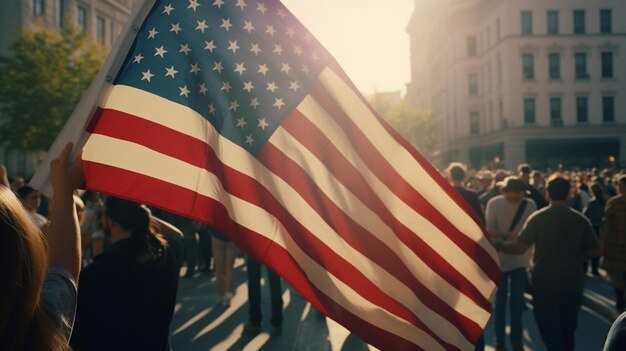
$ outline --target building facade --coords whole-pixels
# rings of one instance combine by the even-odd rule
[[[626,168],[626,22],[619,20],[626,17],[626,2],[619,0],[598,0],[593,2],[582,0],[415,0],[415,11],[407,28],[411,41],[411,81],[407,86],[406,101],[417,108],[432,110],[438,123],[440,142],[439,160],[443,164],[455,160],[465,162],[477,168],[499,159],[508,169],[526,161],[538,168],[555,167],[559,164],[569,167],[608,167],[614,162]]]
[[[93,34],[97,40],[109,47],[115,42],[134,8],[144,1],[142,0],[1,0],[0,5],[0,56],[10,55],[9,47],[18,36],[22,30],[29,27],[37,20],[42,20],[46,27],[54,30],[62,28],[68,20],[74,21],[86,31]],[[0,162],[6,165],[11,175],[31,176],[44,156],[43,152],[34,153],[21,150],[9,150],[2,145],[0,140]]]

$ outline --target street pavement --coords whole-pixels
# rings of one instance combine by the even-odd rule
[[[213,275],[209,273],[197,273],[193,278],[181,278],[179,288],[178,299],[172,324],[172,345],[174,351],[217,350],[247,351],[256,350],[350,351],[375,350],[343,327],[322,315],[300,296],[295,290],[283,282],[284,316],[281,334],[272,334],[269,323],[270,313],[269,288],[263,284],[262,292],[263,324],[261,333],[255,336],[243,333],[243,325],[248,320],[247,289],[245,263],[242,258],[238,258],[235,263],[234,286],[234,296],[230,307],[224,307],[219,304]],[[579,325],[576,337],[576,351],[586,351],[601,350],[608,330],[617,314],[614,310],[613,293],[611,288],[604,278],[589,276],[586,281],[585,302],[579,316]],[[544,350],[532,313],[531,299],[527,295],[527,309],[524,313],[524,338],[525,350]],[[485,327],[486,350],[493,350],[493,320]]]

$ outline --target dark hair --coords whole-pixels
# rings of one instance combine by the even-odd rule
[[[548,181],[547,188],[550,199],[556,201],[563,201],[568,198],[571,186],[571,183],[566,179],[562,176],[558,175],[554,176]]]
[[[38,191],[37,190],[27,185],[23,185],[25,186],[21,186],[16,192],[16,194],[19,198],[24,199],[31,193],[34,192]]]
[[[447,170],[452,180],[458,181],[462,181],[465,177],[466,173],[465,171],[465,167],[461,163],[457,162],[452,162],[449,166]]]
[[[524,174],[530,174],[532,170],[531,166],[527,163],[521,163],[523,164],[519,164],[517,168],[517,171]]]
[[[148,208],[137,203],[122,199],[113,197],[108,197],[105,202],[106,214],[109,219],[122,227],[122,228],[131,232],[130,237],[132,254],[134,258],[146,253],[151,255],[155,258],[161,256],[164,243],[150,231],[150,212]]]
[[[592,194],[594,198],[598,200],[598,201],[605,202],[604,192],[603,191],[602,186],[600,183],[594,182],[593,184],[592,182],[590,189]]]

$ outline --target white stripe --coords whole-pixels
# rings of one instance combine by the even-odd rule
[[[470,299],[440,277],[411,250],[405,245],[398,241],[393,232],[384,222],[336,179],[334,175],[304,146],[280,126],[269,141],[272,143],[306,171],[325,194],[349,217],[362,226],[396,254],[424,286],[432,291],[460,313],[482,325],[486,323],[490,316],[490,312],[486,311],[478,306]],[[378,286],[385,287],[384,291],[391,297],[402,304],[420,318],[423,323],[436,334],[446,340],[467,341],[457,327],[422,303],[411,289],[381,268],[382,267],[365,265],[366,271],[361,271],[373,282]],[[357,257],[349,260],[353,264],[355,259],[367,259],[363,257]],[[466,347],[473,346],[468,343]]]
[[[205,196],[221,200],[227,207],[232,207],[235,197],[220,198],[221,194],[215,186],[215,180],[212,174],[181,161],[155,152],[135,144],[117,140],[111,145],[113,139],[103,136],[91,135],[83,159],[106,164],[144,174],[196,191]],[[214,144],[220,144],[214,149],[221,150],[220,159],[227,160],[229,165],[245,174],[255,174],[257,179],[263,184],[270,184],[272,191],[287,209],[293,209],[294,215],[305,227],[318,228],[314,233],[331,247],[340,248],[335,252],[342,252],[342,256],[346,256],[344,249],[348,246],[339,242],[336,234],[327,225],[294,190],[281,180],[266,170],[254,159],[250,158],[247,152],[223,137],[216,137],[209,140]],[[150,120],[159,122],[181,132],[196,124],[193,130],[201,130],[196,136],[218,135],[209,123],[196,114],[195,122],[185,120],[193,114],[183,111],[187,108],[138,90],[125,87],[125,98],[134,102],[123,109],[117,108],[110,99],[105,106],[138,116],[142,116],[145,109],[154,111],[157,115],[150,116]],[[368,302],[363,306],[343,305],[360,299],[354,291],[343,289],[337,290],[312,280],[317,286],[348,310],[364,319],[369,320],[369,314],[361,312],[380,308]],[[413,341],[413,336],[424,332],[391,314],[384,318],[378,316],[369,323]],[[246,224],[247,219],[260,217],[249,210],[231,211],[234,220],[247,227],[258,228],[255,221]],[[275,218],[268,227],[253,231],[261,232],[276,240]],[[403,328],[389,328],[399,323]],[[328,272],[322,268],[324,276],[328,276]],[[198,184],[204,185],[201,189],[196,189]],[[165,117],[175,115],[175,119]],[[354,251],[347,256],[355,255]],[[177,112],[176,106],[182,110]],[[203,128],[198,128],[199,123]]]

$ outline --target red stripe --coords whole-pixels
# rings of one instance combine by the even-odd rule
[[[105,110],[102,115],[101,120],[95,131],[102,134],[140,144],[164,154],[181,158],[185,161],[210,171],[219,177],[225,189],[232,194],[269,211],[283,224],[295,242],[312,258],[368,300],[382,307],[392,313],[420,327],[444,344],[442,340],[415,318],[411,311],[387,296],[387,295],[342,257],[331,250],[297,221],[276,201],[271,192],[264,188],[254,180],[240,173],[221,163],[214,154],[212,149],[202,142],[202,150],[209,154],[203,159],[196,158],[203,153],[190,147],[181,150],[180,144],[189,145],[199,141],[155,123],[113,110]],[[128,132],[129,129],[141,130],[144,132],[135,134]],[[167,147],[174,142],[175,149],[171,150]],[[185,143],[185,138],[191,139]]]
[[[498,264],[487,252],[474,241],[461,232],[402,177],[379,151],[346,114],[338,104],[333,96],[318,82],[309,93],[318,101],[341,128],[352,145],[358,150],[361,158],[378,178],[389,187],[391,191],[408,205],[427,219],[442,231],[451,240],[471,257],[478,266],[482,268],[492,281],[498,282],[500,271]],[[430,177],[434,179],[441,176],[437,174]],[[450,185],[444,184],[443,188]],[[481,239],[487,242],[487,238]]]
[[[306,275],[288,251],[265,237],[231,220],[229,214],[223,204],[213,199],[201,196],[190,190],[150,177],[125,170],[89,161],[83,161],[88,189],[136,201],[154,206],[210,224],[220,231],[231,234],[231,237],[238,247],[261,260],[280,275],[318,310],[343,325],[348,327],[357,335],[367,342],[380,349],[418,350],[415,344],[385,330],[368,323],[336,303],[308,280]],[[194,207],[188,207],[191,202]]]
[[[258,158],[273,172],[292,185],[314,210],[322,216],[333,229],[352,247],[373,261],[406,285],[429,308],[458,327],[462,334],[470,340],[477,340],[483,329],[478,324],[457,312],[418,280],[410,271],[402,260],[384,243],[346,215],[342,211],[316,184],[314,180],[297,164],[273,145],[268,143]],[[433,270],[438,271],[437,264],[448,264],[435,253],[436,258],[432,259],[425,257],[424,261],[433,263]],[[424,252],[433,252],[430,247],[423,243]],[[333,172],[337,174],[341,172],[340,167],[334,167]],[[302,126],[304,130],[311,132],[317,130]],[[355,175],[354,181],[359,181],[359,175]],[[334,163],[337,159],[324,159]],[[377,201],[375,195],[368,200]],[[317,139],[324,144],[325,138]],[[457,287],[459,282],[451,285]],[[332,150],[326,150],[332,154]]]

